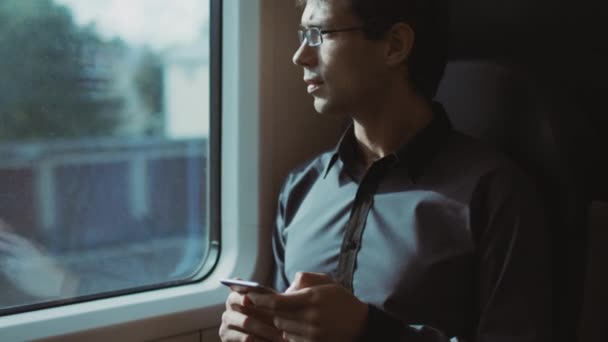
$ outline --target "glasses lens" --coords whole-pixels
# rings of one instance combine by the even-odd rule
[[[321,33],[319,29],[317,28],[311,28],[307,30],[307,38],[306,36],[309,45],[312,46],[316,46],[321,44]]]

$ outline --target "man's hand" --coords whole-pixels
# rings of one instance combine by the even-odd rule
[[[273,318],[271,314],[256,309],[248,298],[249,294],[232,291],[226,301],[226,310],[222,316],[222,323],[219,330],[221,341],[226,342],[251,342],[260,341],[281,342],[285,341],[282,336],[282,332],[277,329],[273,324]]]
[[[275,326],[284,332],[283,337],[289,341],[297,342],[304,341],[330,341],[334,342],[347,341],[353,341],[362,333],[367,317],[368,306],[326,275],[311,273],[298,273],[295,280],[285,294],[263,294],[253,293],[249,294],[249,298],[258,310],[267,310],[273,313]]]

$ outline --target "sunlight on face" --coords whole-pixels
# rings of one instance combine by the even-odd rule
[[[293,62],[303,68],[307,91],[313,98],[316,111],[321,114],[338,115],[354,115],[363,108],[371,106],[378,94],[379,82],[383,79],[380,74],[383,61],[381,61],[382,41],[367,40],[360,29],[352,31],[329,33],[323,34],[323,44],[313,47],[302,44],[293,56]],[[360,26],[360,22],[351,11],[350,2],[346,0],[332,1],[313,0],[306,3],[301,19],[301,28],[316,27],[327,30],[341,29]]]

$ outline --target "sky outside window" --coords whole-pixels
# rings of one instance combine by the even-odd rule
[[[57,3],[65,5],[71,9],[75,20],[78,24],[83,26],[93,24],[99,34],[106,38],[111,39],[117,36],[129,43],[147,45],[155,49],[163,49],[180,45],[189,45],[195,43],[200,37],[200,33],[204,25],[208,22],[209,14],[209,0],[183,0],[167,2],[166,0],[63,0],[56,0]]]

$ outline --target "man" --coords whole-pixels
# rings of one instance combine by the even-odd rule
[[[349,115],[353,122],[334,150],[325,153],[289,174],[280,196],[276,227],[273,243],[276,266],[274,286],[283,294],[230,293],[220,329],[222,341],[550,341],[550,288],[549,261],[541,211],[531,183],[512,163],[472,139],[451,129],[450,123],[440,104],[432,102],[446,63],[447,27],[445,3],[439,0],[307,0],[301,20],[300,45],[292,60],[304,69],[304,79],[317,111],[324,115]]]

